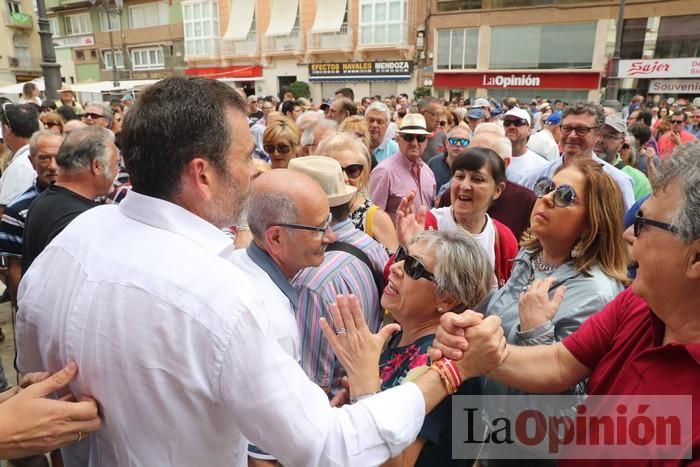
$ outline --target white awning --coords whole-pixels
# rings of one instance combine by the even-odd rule
[[[255,10],[256,0],[229,0],[229,17],[228,26],[223,38],[225,40],[245,40],[250,32]]]
[[[289,35],[293,28],[296,21],[299,4],[299,0],[272,0],[272,4],[270,22],[267,31],[265,32],[265,36],[285,36]]]
[[[119,82],[119,86],[114,86],[112,81],[86,82],[69,85],[74,92],[83,93],[91,93],[98,94],[103,92],[116,91],[132,90],[135,88],[141,88],[153,84],[159,80],[124,80]]]
[[[347,0],[316,0],[316,14],[314,22],[311,29],[311,33],[327,33],[338,32],[340,29],[344,19],[347,7]]]
[[[21,94],[23,91],[23,87],[27,82],[23,82],[21,83],[13,84],[6,86],[0,87],[0,94],[4,94],[13,95]],[[40,91],[44,90],[44,78],[39,78],[29,81],[35,84]]]

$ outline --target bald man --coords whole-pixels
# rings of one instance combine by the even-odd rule
[[[323,262],[326,246],[336,240],[330,225],[320,238],[317,232],[295,228],[289,225],[321,226],[328,221],[330,210],[326,194],[316,181],[304,174],[286,169],[276,169],[258,176],[253,183],[248,208],[248,222],[253,240],[245,250],[237,250],[231,253],[230,261],[246,273],[256,285],[258,295],[265,305],[258,311],[264,315],[261,319],[286,352],[299,362],[301,357],[300,340],[295,314],[297,307],[297,291],[290,285],[290,281],[302,268],[319,266]],[[249,445],[250,465],[257,467],[274,465],[274,458],[253,445]]]
[[[495,219],[504,224],[510,229],[519,241],[530,223],[530,215],[536,199],[535,194],[527,188],[506,180],[506,186],[500,197],[493,202],[488,210],[488,214]],[[481,130],[473,137],[467,149],[479,147],[491,149],[497,153],[503,160],[505,167],[510,164],[512,155],[512,146],[508,138],[499,134],[498,132]],[[451,205],[450,190],[446,190],[441,199],[443,206]]]

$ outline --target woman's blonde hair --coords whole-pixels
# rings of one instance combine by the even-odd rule
[[[332,157],[339,151],[347,150],[359,155],[363,166],[363,170],[358,181],[358,189],[363,196],[368,197],[369,186],[368,186],[371,167],[369,152],[367,148],[354,134],[341,132],[322,140],[315,151],[316,154]]]
[[[626,247],[623,237],[624,228],[623,221],[625,213],[622,194],[616,182],[605,172],[600,164],[592,160],[576,160],[565,166],[561,166],[555,173],[570,169],[576,170],[583,174],[585,179],[584,198],[585,202],[587,231],[577,247],[580,251],[580,256],[571,259],[573,266],[578,272],[587,273],[596,263],[605,274],[623,283],[628,283],[627,270],[628,260]],[[521,246],[534,253],[541,251],[542,247],[538,239],[529,230],[524,234]]]
[[[268,120],[266,128],[263,134],[263,144],[269,144],[280,138],[286,138],[293,150],[299,147],[300,143],[300,131],[294,122],[286,116],[278,119]]]
[[[57,113],[48,112],[40,116],[40,121],[44,124],[48,123],[52,123],[59,126],[62,134],[63,134],[64,122],[63,118]]]
[[[347,132],[355,134],[366,147],[369,148],[371,143],[369,133],[368,125],[364,117],[358,116],[350,116],[343,120],[339,127],[339,132]],[[360,138],[358,133],[362,135]]]

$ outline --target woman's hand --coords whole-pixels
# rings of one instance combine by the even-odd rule
[[[408,196],[402,199],[396,213],[396,227],[400,245],[407,247],[414,236],[425,230],[424,228],[427,209],[423,206],[419,209],[418,213],[415,213],[414,204],[415,192],[411,192]]]
[[[556,289],[551,299],[549,297],[549,291],[552,285],[556,282],[556,278],[549,277],[542,280],[535,280],[527,290],[521,293],[519,301],[520,332],[528,331],[553,318],[559,309],[566,291],[564,284]]]
[[[396,323],[386,325],[376,334],[372,334],[366,324],[363,312],[356,297],[352,295],[338,295],[336,304],[331,304],[331,313],[333,321],[333,328],[325,318],[321,318],[320,323],[322,330],[332,349],[348,374],[351,395],[355,396],[377,392],[380,388],[379,371],[379,359],[385,343],[391,335],[400,330],[400,326]]]

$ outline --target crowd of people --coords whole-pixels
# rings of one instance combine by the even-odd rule
[[[29,87],[21,103],[2,105],[3,149],[10,153],[0,179],[0,253],[7,267],[7,291],[16,315],[17,368],[23,376],[22,389],[12,387],[0,372],[0,457],[37,462],[36,455],[60,448],[62,465],[275,465],[496,466],[516,464],[499,458],[498,445],[488,445],[465,460],[452,457],[452,395],[501,396],[561,393],[576,395],[692,395],[692,443],[673,461],[657,462],[653,452],[637,465],[680,465],[700,458],[700,321],[696,313],[700,300],[700,174],[699,111],[691,106],[653,109],[636,97],[621,115],[592,102],[476,100],[373,96],[358,99],[348,87],[320,106],[286,92],[282,100],[249,96],[218,81],[199,78],[167,78],[149,87],[135,101],[131,95],[108,103],[78,103],[69,88],[62,88],[60,102],[41,102]],[[524,448],[516,465],[555,465],[546,453]],[[488,398],[481,416],[487,422],[499,417],[506,408]],[[590,463],[615,466],[617,461],[597,458],[593,448]]]

